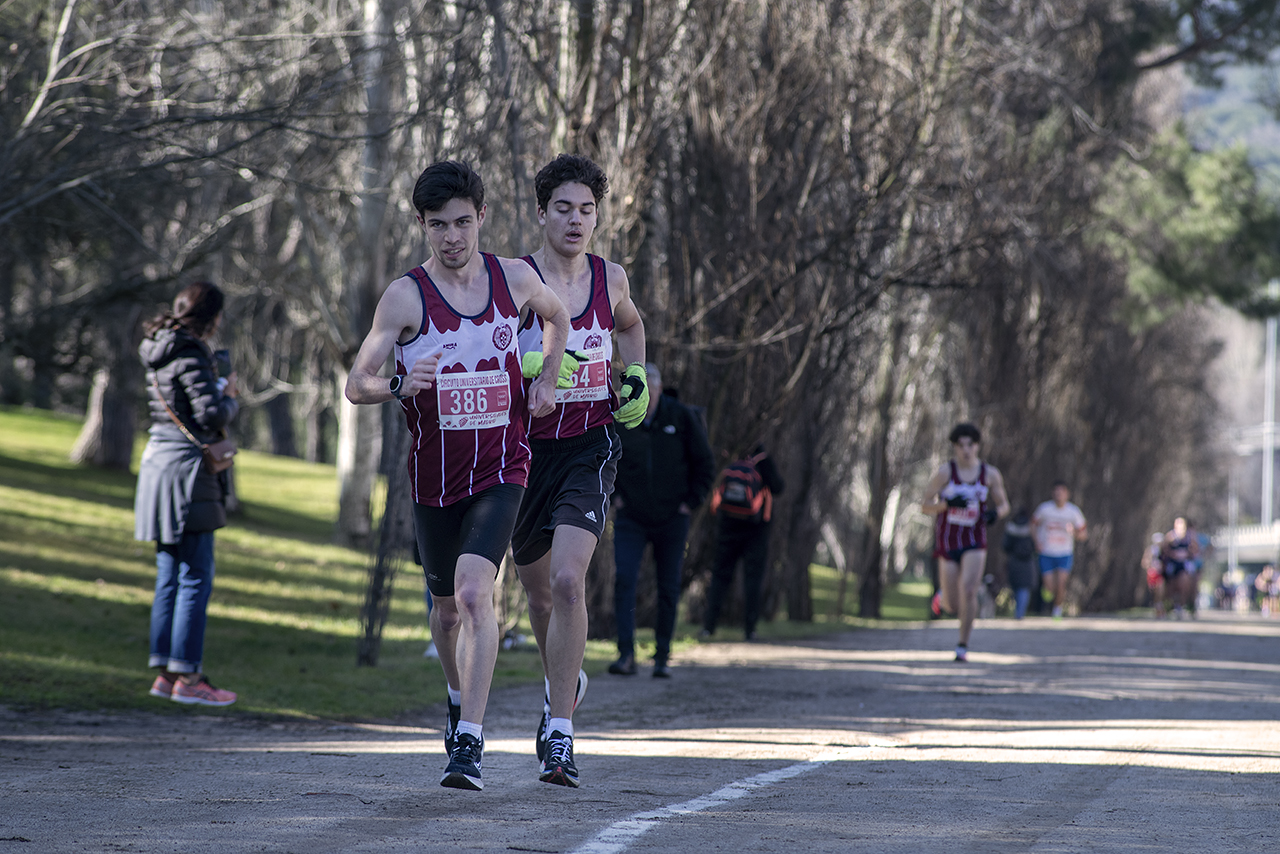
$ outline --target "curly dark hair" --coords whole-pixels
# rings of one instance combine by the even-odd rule
[[[481,177],[464,161],[443,160],[432,164],[423,171],[417,180],[412,195],[412,202],[417,213],[421,216],[427,211],[440,211],[454,198],[470,200],[478,213],[484,205],[484,186]]]
[[[225,295],[221,289],[208,281],[198,281],[185,286],[177,295],[171,307],[145,324],[144,329],[148,337],[161,329],[184,329],[196,338],[203,338],[212,328],[221,313],[225,303]]]
[[[978,428],[974,424],[965,422],[956,425],[949,435],[949,439],[952,444],[956,444],[961,438],[969,437],[974,444],[981,444],[981,434]]]
[[[581,155],[562,153],[541,169],[535,177],[534,185],[537,202],[539,209],[546,210],[553,192],[563,184],[574,182],[583,184],[591,190],[597,205],[608,192],[608,180],[603,170],[589,158]]]

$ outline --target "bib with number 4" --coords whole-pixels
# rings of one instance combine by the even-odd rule
[[[579,368],[571,377],[571,386],[567,388],[557,388],[555,392],[555,400],[557,404],[601,400],[607,400],[609,396],[608,365],[604,350],[600,348],[584,352],[585,359],[580,361]]]
[[[952,525],[967,527],[975,526],[980,516],[979,503],[970,497],[968,505],[961,507],[948,508],[947,517],[947,522]]]
[[[436,384],[440,429],[445,430],[473,430],[507,426],[510,422],[510,376],[505,370],[473,372],[437,375]]]

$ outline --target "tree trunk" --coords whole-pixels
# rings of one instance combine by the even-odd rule
[[[373,313],[384,282],[387,264],[384,234],[388,196],[387,183],[390,122],[390,76],[382,72],[390,38],[390,25],[384,0],[368,0],[364,6],[364,53],[361,64],[366,100],[365,136],[362,154],[359,226],[359,243],[352,265],[355,287],[344,289],[352,355],[371,327]],[[370,496],[381,452],[381,407],[352,407],[343,394],[347,374],[345,368],[339,372],[339,435],[338,442],[339,510],[335,542],[359,547],[367,544],[371,529]]]
[[[889,443],[893,422],[893,404],[896,394],[901,352],[905,334],[905,322],[900,318],[892,323],[890,347],[886,354],[888,362],[882,365],[880,394],[877,404],[877,422],[869,473],[870,500],[866,516],[860,562],[859,617],[879,619],[885,580],[882,540],[885,514],[892,486],[890,474]]]
[[[386,424],[387,435],[386,444],[387,499],[375,546],[372,552],[368,572],[364,602],[360,610],[361,632],[357,653],[357,666],[377,666],[382,636],[390,608],[395,577],[401,565],[416,555],[412,502],[408,471],[405,461],[409,443],[408,429],[403,418],[390,416]],[[382,407],[366,406],[368,410],[379,411]]]
[[[372,528],[371,496],[382,446],[381,406],[356,406],[339,394],[339,442],[337,458],[337,472],[339,492],[339,509],[335,539],[336,543],[356,548],[368,546]],[[335,380],[339,391],[345,387],[347,373],[341,370]]]
[[[21,386],[14,361],[16,355],[14,344],[9,334],[0,334],[0,404],[17,405],[22,403]],[[13,318],[15,253],[6,246],[0,249],[0,330],[8,330],[12,324]]]
[[[131,465],[136,425],[136,403],[140,394],[141,369],[133,349],[133,331],[141,311],[140,307],[134,306],[119,312],[105,323],[109,348],[106,364],[96,370],[84,424],[70,454],[71,461],[80,464],[127,471]]]
[[[279,456],[298,457],[298,452],[293,419],[291,414],[290,395],[286,393],[281,393],[267,401],[264,406],[267,415],[272,449],[272,453]]]

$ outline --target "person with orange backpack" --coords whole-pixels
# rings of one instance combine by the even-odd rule
[[[743,560],[744,616],[744,637],[749,641],[756,639],[756,625],[759,615],[760,594],[766,566],[773,497],[784,490],[784,482],[762,444],[756,446],[751,455],[735,462],[725,469],[711,497],[710,510],[718,519],[716,554],[700,639],[707,640],[714,635],[724,600],[732,585],[737,562]]]

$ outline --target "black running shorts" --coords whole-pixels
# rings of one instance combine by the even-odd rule
[[[476,554],[489,560],[495,566],[495,577],[511,539],[511,534],[525,488],[512,484],[498,484],[445,507],[414,505],[416,539],[428,588],[434,597],[453,597],[457,560],[461,554]]]
[[[529,482],[516,523],[513,544],[515,563],[520,566],[530,565],[550,551],[555,527],[569,525],[589,531],[599,538],[602,534],[622,445],[610,425],[602,425],[574,438],[531,441],[532,460]]]

